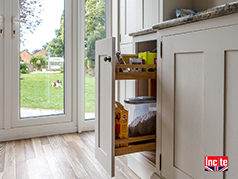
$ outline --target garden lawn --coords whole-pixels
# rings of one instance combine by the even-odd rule
[[[26,108],[43,109],[47,109],[62,110],[64,107],[64,88],[59,88],[53,87],[52,88],[51,83],[59,79],[63,80],[61,85],[64,86],[64,82],[63,73],[56,73],[54,74],[20,74],[23,79],[22,81],[21,79],[21,92],[20,99],[21,107]],[[95,78],[90,76],[86,74],[85,77],[85,112],[88,113],[94,113],[95,111]]]
[[[22,81],[21,79],[21,100],[20,98],[21,107],[27,108],[42,109],[49,109],[62,110],[64,107],[64,88],[57,87],[53,87],[52,88],[51,83],[59,79],[63,81],[62,82],[61,85],[64,86],[64,82],[63,73],[56,73],[52,74],[20,74],[23,79]]]
[[[91,77],[87,74],[85,74],[85,112],[88,113],[94,113],[95,111],[95,77]]]

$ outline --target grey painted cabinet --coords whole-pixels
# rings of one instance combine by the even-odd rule
[[[127,44],[132,42],[132,38],[128,36],[129,33],[137,31],[145,28],[149,28],[154,24],[160,22],[160,1],[158,0],[120,0],[120,24],[121,44],[122,46]],[[122,48],[125,52],[129,52],[126,50],[122,47]]]
[[[166,30],[158,31],[158,36],[163,45],[162,52],[162,58],[160,58],[161,84],[161,125],[162,135],[161,142],[162,166],[161,175],[166,178],[181,179],[200,178],[219,179],[223,178],[223,172],[208,172],[204,171],[204,156],[229,156],[229,169],[224,175],[228,178],[236,178],[236,171],[235,164],[238,159],[238,147],[237,143],[238,139],[238,134],[237,130],[238,124],[237,120],[238,98],[237,92],[238,88],[238,33],[237,14],[233,15],[196,23]]]

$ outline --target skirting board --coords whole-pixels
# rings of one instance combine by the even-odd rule
[[[77,132],[78,129],[76,125],[72,122],[69,122],[65,123],[53,124],[34,126],[17,128],[13,128],[8,130],[0,130],[0,141],[6,141],[22,139],[28,138],[39,137],[43,136],[61,134],[66,133],[70,133]]]
[[[152,175],[156,172],[158,172],[155,165],[154,165],[146,159],[145,158],[145,157],[138,153],[133,154],[127,155],[128,163],[129,168],[133,170],[139,177],[143,179],[147,179],[151,178]]]

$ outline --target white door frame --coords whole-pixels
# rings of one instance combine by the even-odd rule
[[[79,16],[78,21],[78,58],[80,63],[78,63],[78,67],[79,71],[78,76],[79,81],[78,86],[79,92],[78,99],[79,103],[78,108],[78,132],[86,131],[95,129],[95,120],[91,120],[85,121],[85,102],[84,104],[85,98],[85,91],[84,93],[85,87],[85,72],[84,74],[85,69],[84,69],[85,49],[84,43],[85,37],[85,2],[86,1],[82,0],[78,3]],[[112,35],[112,1],[110,0],[105,0],[106,4],[106,37],[111,37]]]
[[[71,53],[72,41],[72,22],[71,24],[72,15],[71,11],[72,7],[72,1],[68,0],[65,0],[65,82],[64,80],[65,99],[64,103],[65,109],[64,108],[65,115],[59,115],[40,117],[27,118],[23,120],[19,117],[20,111],[20,85],[19,81],[20,77],[19,68],[20,70],[19,63],[19,44],[20,40],[19,35],[19,23],[15,23],[16,33],[16,38],[14,39],[11,38],[11,57],[8,61],[11,62],[11,70],[7,75],[11,75],[11,84],[9,83],[11,89],[11,108],[12,118],[11,122],[12,122],[11,126],[15,127],[42,124],[46,124],[60,122],[71,122],[71,88],[72,80],[71,76],[72,70],[71,71],[72,63]],[[12,8],[11,19],[14,15],[19,20],[19,0],[12,0]]]
[[[12,63],[13,56],[12,49],[13,44],[12,39],[12,26],[11,19],[13,15],[11,11],[12,10],[17,7],[12,8],[13,2],[18,0],[0,0],[0,5],[3,4],[3,6],[0,6],[0,14],[4,14],[4,36],[2,41],[0,38],[0,47],[2,43],[4,47],[0,49],[1,54],[0,55],[0,65],[3,64],[3,67],[0,66],[0,109],[0,141],[4,141],[9,140],[27,138],[32,137],[49,135],[62,133],[75,132],[77,131],[78,119],[78,106],[81,102],[78,99],[78,69],[78,40],[78,28],[77,24],[78,20],[78,0],[65,0],[69,6],[67,4],[65,8],[70,10],[68,16],[66,13],[66,18],[65,22],[72,23],[67,25],[66,26],[66,31],[70,31],[65,39],[69,39],[72,41],[64,43],[70,43],[71,50],[68,54],[68,59],[69,57],[73,60],[67,65],[66,70],[71,71],[66,78],[69,79],[69,85],[72,87],[67,89],[69,91],[68,96],[69,101],[66,102],[66,115],[60,116],[66,118],[59,122],[60,118],[56,119],[58,117],[52,117],[53,120],[39,124],[39,123],[34,121],[29,124],[23,120],[21,124],[14,122],[19,122],[19,112],[14,112],[16,104],[17,103],[15,97],[19,99],[19,92],[17,95],[18,89],[14,89],[14,87],[18,88],[19,82],[14,83],[19,76],[19,69],[17,69],[17,72],[13,70],[19,67],[15,67]],[[13,14],[17,17],[19,14]],[[19,57],[19,50],[18,52],[18,59]],[[42,121],[46,119],[41,118]]]

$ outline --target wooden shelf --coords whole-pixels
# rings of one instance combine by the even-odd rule
[[[120,144],[128,144],[128,146],[124,147],[119,147],[115,148],[115,156],[123,155],[128,154],[145,151],[155,150],[156,149],[156,145],[155,138],[156,140],[156,135],[146,135],[148,136],[133,137],[126,139],[116,139],[115,142],[116,147]],[[156,79],[156,65],[151,65],[143,64],[138,65],[126,64],[127,65],[120,64],[116,64],[116,80],[121,80],[138,79],[146,79],[150,80],[152,79]],[[147,68],[151,68],[155,70],[154,72],[148,72],[144,71],[140,72],[120,72],[121,67],[122,68],[140,68],[144,69]],[[133,144],[136,142],[143,142],[143,144]],[[151,85],[151,82],[148,84]]]
[[[129,145],[126,147],[121,147],[115,148],[115,156],[123,155],[132,153],[146,151],[155,150],[156,148],[156,142],[151,142],[151,140],[156,139],[156,135],[146,135],[148,136],[134,137],[126,139],[116,139],[115,141],[115,145],[120,144],[128,143],[127,144]],[[142,142],[143,140],[143,142],[148,141],[148,143],[138,144],[129,144],[131,143],[138,142]]]
[[[145,72],[147,71],[141,72],[120,72],[120,68],[151,68],[156,69],[156,65],[151,65],[143,64],[139,65],[125,64],[127,65],[120,64],[116,64],[116,80],[122,80],[139,79],[156,79],[156,71],[152,72]]]

